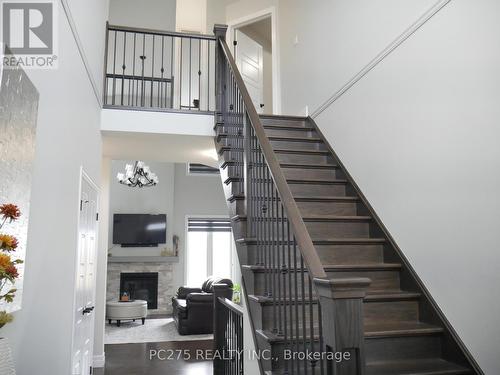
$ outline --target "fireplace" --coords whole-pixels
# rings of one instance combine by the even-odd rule
[[[158,309],[158,272],[150,272],[148,273],[120,273],[120,297],[125,292],[127,292],[131,299],[138,299],[147,301],[148,305],[148,309]]]

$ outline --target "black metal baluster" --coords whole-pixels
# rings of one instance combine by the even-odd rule
[[[307,337],[306,326],[307,328],[306,321],[306,309],[305,302],[306,304],[305,295],[305,284],[304,265],[304,261],[302,256],[300,256],[300,264],[301,286],[301,293],[302,315],[302,332],[303,350],[305,354],[307,351]],[[304,360],[304,373],[307,374],[308,372],[307,360]],[[295,237],[294,240],[295,243]]]
[[[198,41],[198,111],[202,110],[201,109],[201,54],[202,48],[201,50],[202,41],[200,38]]]
[[[133,68],[132,77],[133,75],[132,82],[132,91],[131,98],[132,106],[137,105],[137,100],[134,105],[134,92],[136,92],[135,88],[136,84],[135,74],[136,54],[136,39],[137,33],[134,32],[134,36],[133,53],[133,58],[132,65],[133,63]]]
[[[287,306],[287,294],[286,285],[287,273],[291,272],[287,268],[286,260],[288,259],[287,253],[290,254],[290,227],[288,226],[286,237],[286,246],[283,246],[283,258],[280,260],[282,261],[281,272],[283,276],[283,334],[285,341],[285,347],[289,347],[289,341],[288,326],[291,322],[290,317],[288,317],[286,306]],[[288,361],[285,361],[285,373],[288,374],[289,365]],[[292,297],[289,293],[288,298],[288,303],[292,303]]]
[[[191,92],[192,86],[191,88],[192,70],[192,38],[189,38],[189,110],[191,110],[192,103],[191,100]]]
[[[117,38],[117,32],[115,29],[114,36],[114,48],[113,67],[113,83],[112,88],[113,86],[112,93],[112,105],[115,105],[116,85],[116,58]]]
[[[271,188],[271,202],[270,209],[271,227],[270,244],[271,254],[270,254],[272,274],[271,282],[272,298],[273,306],[272,310],[273,320],[273,332],[280,334],[282,334],[281,323],[281,319],[278,319],[277,313],[281,306],[281,300],[276,296],[279,296],[279,259],[276,259],[279,253],[276,248],[276,238],[277,234],[275,230],[275,224],[276,216],[274,200],[275,191],[274,184]]]
[[[318,302],[317,308],[318,310],[319,332],[319,342],[320,350],[319,350],[322,355],[320,361],[320,371],[321,375],[325,375],[325,358],[324,360],[323,355],[325,352],[324,342],[323,335],[322,318],[322,314],[321,305],[319,301]]]
[[[161,56],[161,70],[160,68],[161,75],[161,79],[158,84],[158,108],[162,108],[163,106],[162,93],[162,89],[164,74],[164,36],[162,36],[161,41],[162,41]]]
[[[210,78],[211,74],[210,67],[210,51],[211,41],[209,40],[207,40],[207,53],[208,57],[207,72],[207,111],[210,111]]]
[[[309,285],[309,312],[310,316],[309,318],[310,340],[310,347],[311,353],[315,353],[315,341],[314,326],[313,303],[313,295],[312,284],[313,282],[310,276],[311,275],[308,275]],[[313,359],[310,363],[311,365],[311,373],[315,375],[316,365],[316,360]]]
[[[126,39],[127,33],[125,32],[124,31],[123,36],[124,36],[123,49],[122,69],[122,75],[121,94],[121,104],[123,107],[124,103],[124,95],[125,75],[125,71],[126,67],[125,63],[126,49]]]
[[[170,84],[170,108],[173,108],[174,104],[173,102],[174,100],[174,86],[173,75],[174,55],[174,37],[171,37],[171,53],[170,72],[170,76],[169,78],[171,79]],[[180,78],[179,81],[180,83]]]
[[[145,51],[145,40],[146,42],[145,34],[143,34],[143,55],[141,56],[142,64],[142,76],[141,95],[141,107],[144,107],[145,105],[145,82],[144,78],[145,68],[145,58],[146,60]]]
[[[292,234],[291,236],[290,225],[288,221],[287,226],[287,231],[289,240],[292,239],[293,243],[293,248],[294,270],[294,289],[295,295],[294,293],[295,299],[295,336],[296,334],[295,341],[295,353],[299,353],[299,334],[300,336],[299,327],[299,295],[298,280],[299,274],[297,262],[297,248],[295,240]],[[301,372],[300,371],[299,362],[294,359],[294,363],[296,362],[297,373]]]
[[[286,252],[287,257],[288,269],[288,294],[290,302],[289,307],[290,334],[290,338],[289,340],[290,344],[289,349],[294,351],[294,322],[296,322],[298,318],[297,313],[295,316],[295,321],[293,314],[294,306],[297,306],[297,295],[292,295],[292,272],[295,272],[297,270],[292,270],[291,249],[290,238],[290,229],[289,225],[288,218],[285,219],[285,215],[283,203],[281,207],[282,216],[284,219],[282,223],[282,230],[284,234],[283,251]],[[292,374],[296,373],[295,372],[295,361],[291,361],[290,364]],[[295,335],[297,334],[297,330],[295,330]],[[286,219],[286,230],[285,227],[285,221]],[[285,229],[286,231],[286,237],[285,234]],[[286,285],[285,288],[286,291]]]
[[[151,78],[150,101],[150,107],[153,107],[153,99],[154,93],[153,95],[154,85],[154,64],[155,44],[155,35],[152,35],[152,62],[151,67],[152,71],[151,72]]]
[[[179,84],[178,82],[179,88],[179,109],[182,109],[182,94],[183,74],[182,75],[183,68],[183,39],[181,36],[180,41],[180,64],[179,69],[180,67],[179,80]]]

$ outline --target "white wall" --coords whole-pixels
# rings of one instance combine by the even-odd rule
[[[30,222],[26,260],[23,306],[22,310],[16,313],[14,322],[2,328],[0,335],[10,340],[16,364],[17,375],[39,375],[70,374],[73,308],[77,243],[77,222],[79,202],[79,170],[82,165],[94,181],[99,182],[100,170],[100,109],[98,103],[64,11],[59,9],[59,69],[52,71],[31,70],[27,72],[40,94],[38,113],[36,155],[32,188]],[[94,18],[102,19],[101,8],[95,8]],[[83,23],[77,22],[83,35],[87,30]],[[95,48],[99,48],[103,40],[95,40]],[[97,62],[90,60],[90,54],[88,59],[91,66],[97,66]]]
[[[109,13],[109,20],[110,24],[134,27],[174,31],[176,22],[176,0],[110,0]]]
[[[109,177],[111,173],[111,159],[103,157],[101,163],[101,181],[99,203],[99,230],[98,253],[96,276],[96,285],[94,329],[93,367],[103,367],[105,362],[104,341],[105,312],[106,294],[106,288],[101,286],[106,286],[108,253],[108,241],[109,219],[109,203],[110,181]]]
[[[500,13],[500,3],[489,0],[476,1],[454,0],[357,84],[317,118],[317,122],[449,320],[486,373],[495,374],[500,372],[498,357],[500,303],[491,292],[500,281],[496,265],[500,263],[497,234],[500,223],[497,213],[500,208],[498,171],[500,166],[499,129],[500,70],[499,25],[496,15]],[[313,110],[327,99],[432,5],[435,1],[342,1],[320,2],[311,7],[309,2],[296,0],[280,8],[283,100],[284,113],[300,113],[307,104]],[[300,44],[292,45],[296,34]]]
[[[126,163],[132,163],[135,161],[117,161],[113,160],[111,164],[109,209],[109,224],[108,247],[110,253],[114,256],[159,255],[166,246],[171,247],[172,242],[174,215],[174,165],[170,163],[162,163],[145,161],[150,167],[152,171],[158,175],[159,181],[158,185],[146,188],[132,188],[118,183],[115,176],[120,172],[124,172]],[[125,248],[118,245],[113,245],[113,215],[118,213],[127,214],[167,214],[167,240],[166,244],[161,244],[157,247],[135,247]]]
[[[191,32],[206,33],[207,17],[207,0],[182,0],[177,3],[176,16],[176,31]]]

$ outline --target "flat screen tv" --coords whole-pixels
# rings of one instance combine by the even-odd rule
[[[113,244],[119,244],[125,247],[153,247],[166,242],[166,214],[114,214],[113,221]]]

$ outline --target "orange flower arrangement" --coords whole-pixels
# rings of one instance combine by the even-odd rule
[[[17,219],[21,216],[21,213],[17,205],[11,204],[5,204],[0,206],[0,215],[4,216],[4,221],[8,219],[12,221],[16,220]]]
[[[8,234],[0,233],[0,252],[0,266],[0,301],[3,300],[8,303],[13,302],[17,290],[12,287],[19,275],[16,265],[23,263],[22,260],[16,259],[12,259],[11,255],[5,253],[10,253],[17,249],[18,245],[18,241],[16,237]],[[11,223],[17,220],[21,215],[19,208],[13,204],[4,204],[0,206],[0,231],[7,222]],[[7,313],[6,311],[0,311],[0,328],[4,325],[12,320],[12,315]],[[10,286],[7,291],[3,291],[6,286]]]

